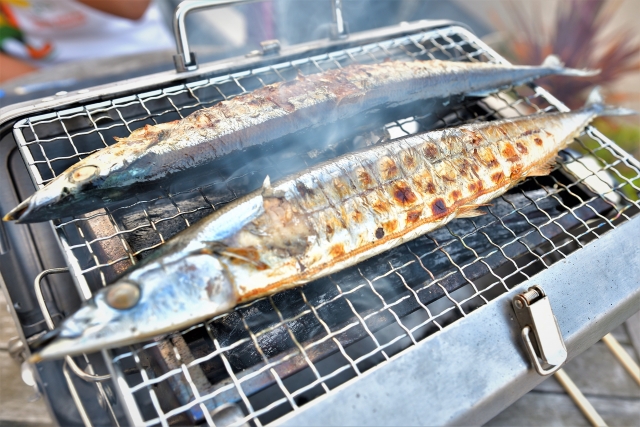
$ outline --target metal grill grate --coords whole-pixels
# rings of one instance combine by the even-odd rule
[[[456,220],[445,227],[342,272],[298,288],[241,306],[232,312],[155,342],[108,351],[108,362],[133,423],[147,426],[205,422],[210,425],[266,424],[353,379],[473,311],[638,213],[639,163],[591,126],[563,156],[563,161],[549,177],[530,179],[495,201],[484,217]],[[15,125],[15,135],[36,184],[40,186],[83,157],[142,126],[179,119],[196,110],[271,83],[358,62],[371,63],[390,59],[443,59],[467,61],[504,61],[473,35],[460,27],[450,27],[308,58],[25,119]],[[54,222],[77,286],[85,298],[181,230],[221,206],[258,187],[267,173],[273,180],[295,171],[295,165],[309,166],[354,148],[351,140],[319,152],[296,153],[290,169],[281,167],[292,153],[283,152],[253,160],[237,170],[222,172],[207,182],[92,213]],[[482,100],[468,99],[441,114],[426,113],[391,122],[362,139],[375,143],[417,132],[472,121],[551,111],[563,106],[545,91],[532,85],[508,89]]]

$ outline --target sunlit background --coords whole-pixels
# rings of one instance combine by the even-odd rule
[[[449,19],[465,23],[481,38],[512,62],[523,64],[539,64],[550,52],[559,55],[568,66],[601,69],[601,75],[588,79],[547,79],[541,83],[574,109],[581,105],[590,86],[597,84],[604,86],[609,102],[640,110],[640,26],[636,23],[640,12],[640,1],[634,0],[344,0],[344,15],[351,32],[423,19]],[[201,62],[242,55],[259,48],[262,40],[277,38],[284,46],[327,37],[329,33],[331,18],[330,0],[271,0],[199,12],[188,16],[187,25],[190,41]],[[95,49],[88,43],[83,54],[89,59],[64,62],[59,58],[25,61],[35,68],[34,72],[7,79],[7,65],[0,72],[0,107],[20,101],[165,70],[171,70],[173,49],[171,29],[173,12],[180,0],[155,0],[152,4],[154,14],[164,27],[164,36],[155,38],[154,42],[133,42],[129,49],[137,53],[110,57],[109,49]],[[636,157],[640,157],[638,117],[621,119],[601,119],[599,124],[605,132]],[[20,50],[12,36],[0,31],[0,45],[3,51],[11,53]],[[0,5],[16,8],[30,0],[0,0]],[[121,45],[115,51],[127,52],[122,46],[124,38],[120,37],[112,43]]]

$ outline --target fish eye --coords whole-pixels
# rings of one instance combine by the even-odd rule
[[[134,283],[125,281],[109,286],[106,292],[105,300],[110,307],[119,310],[125,310],[131,308],[137,304],[140,298],[140,289],[138,285]]]
[[[69,179],[72,183],[81,184],[86,182],[95,176],[99,173],[99,168],[94,165],[85,165],[77,168],[72,171],[69,176]]]

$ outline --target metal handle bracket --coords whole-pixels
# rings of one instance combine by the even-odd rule
[[[37,300],[47,325],[50,330],[55,329],[55,325],[45,302],[41,286],[42,279],[49,274],[55,274],[68,272],[70,268],[65,267],[61,268],[52,268],[42,272],[35,278],[34,283],[35,292]],[[66,363],[75,374],[82,379],[89,382],[99,382],[107,380],[111,378],[110,374],[104,375],[98,375],[94,374],[92,366],[87,364],[88,373],[81,369],[70,356],[65,356]]]
[[[330,37],[332,40],[343,39],[347,38],[349,34],[348,23],[344,21],[343,11],[342,0],[332,0],[332,5],[333,23],[331,24],[331,28]]]
[[[188,0],[179,4],[175,11],[174,16],[173,27],[176,44],[177,54],[173,57],[176,70],[178,73],[196,70],[198,67],[195,54],[190,51],[185,22],[187,15],[195,11],[252,2],[257,0]]]
[[[560,369],[567,359],[567,352],[557,320],[553,313],[548,297],[540,286],[533,286],[523,293],[516,295],[512,301],[517,320],[521,328],[521,335],[527,351],[537,372],[541,375],[546,376],[551,374]],[[539,359],[550,367],[544,369]],[[532,342],[531,335],[535,338]]]

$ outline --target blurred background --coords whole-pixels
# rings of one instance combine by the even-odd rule
[[[464,23],[487,43],[513,63],[538,65],[548,54],[555,53],[570,67],[600,69],[602,73],[592,78],[560,81],[550,78],[538,82],[572,108],[581,106],[590,88],[601,84],[609,102],[640,110],[640,0],[343,0],[343,13],[351,32],[424,19],[448,19]],[[172,29],[173,11],[180,0],[0,0],[0,108],[16,103],[174,69],[172,57],[175,51]],[[187,17],[189,41],[200,63],[244,55],[259,48],[262,40],[277,39],[285,46],[328,37],[332,18],[330,0],[273,0],[200,12]],[[2,309],[0,324],[0,425],[42,425],[50,422],[41,400],[27,404],[27,400],[36,400],[33,389],[24,384],[17,366],[12,365],[6,343],[15,333],[11,320]],[[534,425],[553,421],[566,425],[584,425],[579,412],[562,415],[557,407],[571,405],[551,398],[533,401],[524,399],[524,403],[494,421],[493,425]],[[618,407],[618,425],[634,425],[640,413],[640,390],[625,382],[623,373],[599,379],[610,389],[600,408]],[[597,127],[635,157],[640,159],[640,118],[636,117],[598,119]],[[574,363],[575,374],[592,393],[599,393],[580,372],[590,369],[605,373],[608,362],[605,351],[595,346]],[[525,408],[539,411],[539,418],[519,418]],[[562,391],[547,381],[541,389],[551,395]],[[617,330],[618,337],[625,345],[625,330]],[[610,397],[617,391],[623,395],[618,401]]]
[[[547,79],[540,83],[572,108],[580,107],[589,88],[596,84],[603,85],[609,102],[640,110],[640,26],[636,23],[640,12],[639,0],[343,0],[344,15],[351,32],[423,19],[449,19],[465,23],[482,39],[512,62],[522,64],[540,64],[549,53],[558,54],[569,67],[602,69],[601,75],[589,79],[563,80]],[[173,11],[181,0],[0,0],[0,107],[26,100],[173,69],[172,56],[175,52],[172,30]],[[186,18],[189,40],[201,63],[245,54],[260,47],[260,41],[276,38],[285,46],[328,37],[332,18],[330,0],[271,0],[193,13]],[[636,157],[640,157],[638,118],[600,119],[600,128]]]

